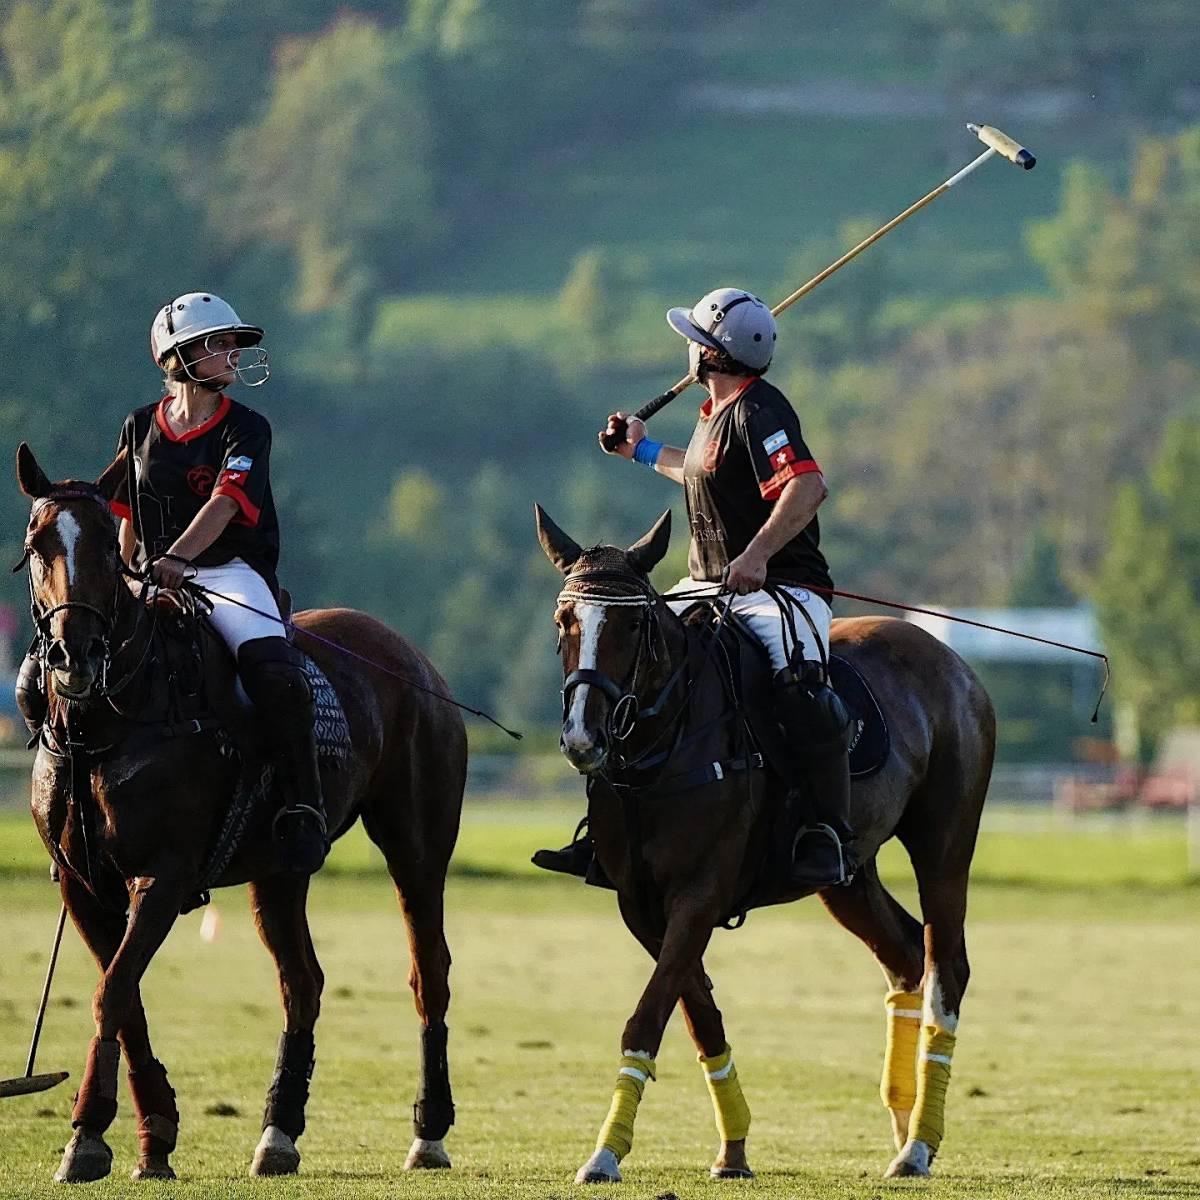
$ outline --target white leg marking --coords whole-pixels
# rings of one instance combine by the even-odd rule
[[[250,1169],[251,1176],[268,1176],[294,1174],[298,1169],[300,1162],[300,1155],[292,1138],[275,1126],[268,1126],[264,1131],[255,1152]]]
[[[417,1137],[413,1142],[404,1165],[404,1170],[423,1169],[446,1169],[451,1167],[451,1161],[445,1149],[443,1139],[428,1140]]]
[[[906,1143],[901,1151],[889,1166],[885,1174],[885,1178],[919,1177],[929,1177],[933,1155],[927,1143],[918,1139]]]
[[[958,1021],[958,1015],[948,1011],[936,967],[930,969],[924,992],[923,1020],[926,1025],[932,1025],[952,1034],[956,1032]]]
[[[575,1184],[614,1182],[621,1182],[622,1178],[616,1156],[613,1151],[607,1148],[601,1148],[596,1150],[586,1163],[579,1170],[575,1178]]]
[[[60,512],[57,518],[56,525],[64,550],[67,575],[67,582],[69,587],[74,585],[76,567],[75,556],[76,546],[82,530],[77,518],[69,511],[64,510]]]
[[[581,625],[580,646],[578,669],[595,669],[599,639],[606,615],[605,606],[589,604],[576,601],[575,612]],[[584,713],[589,685],[584,684],[575,688],[567,720],[562,733],[563,746],[567,751],[586,752],[592,749],[593,741],[584,724]]]

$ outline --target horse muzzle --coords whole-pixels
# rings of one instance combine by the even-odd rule
[[[573,723],[569,722],[564,725],[560,739],[560,748],[567,759],[576,770],[583,774],[591,774],[601,769],[606,763],[609,751],[608,738],[602,731],[594,731],[583,728],[577,728]]]
[[[55,693],[63,699],[74,701],[86,700],[91,696],[94,686],[102,671],[106,649],[102,639],[93,638],[82,655],[71,654],[61,640],[56,641],[50,646],[47,658],[47,664]]]

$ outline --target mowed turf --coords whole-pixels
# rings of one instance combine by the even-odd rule
[[[707,1094],[681,1019],[673,1019],[643,1104],[622,1196],[711,1196],[718,1187],[765,1197],[883,1197],[928,1190],[940,1197],[1200,1196],[1200,956],[1197,952],[1199,889],[1184,883],[1183,829],[1171,824],[1030,831],[997,815],[982,839],[968,935],[974,971],[960,1029],[946,1136],[933,1185],[879,1179],[893,1151],[877,1087],[883,1037],[882,980],[867,950],[831,922],[816,901],[752,915],[743,931],[716,933],[707,960],[754,1117],[749,1150],[759,1178],[748,1184],[713,1184],[706,1175],[716,1144]],[[447,1141],[456,1165],[451,1173],[403,1175],[418,1051],[402,924],[386,879],[364,841],[348,842],[313,890],[312,923],[327,981],[301,1176],[297,1181],[246,1180],[280,1025],[273,967],[257,941],[240,891],[218,893],[221,932],[211,944],[199,937],[202,913],[182,918],[143,986],[158,1055],[168,1064],[183,1115],[176,1185],[131,1184],[136,1136],[126,1094],[109,1138],[117,1157],[113,1177],[91,1189],[104,1196],[564,1197],[592,1146],[611,1094],[621,1029],[649,972],[649,961],[620,926],[611,894],[521,872],[527,851],[563,833],[566,809],[470,806],[449,894],[448,934],[454,956],[450,1049],[459,1120]],[[46,1196],[68,1131],[70,1100],[92,1029],[88,1007],[96,972],[76,937],[67,935],[38,1063],[40,1070],[70,1069],[73,1081],[40,1096],[0,1100],[0,1196]],[[0,969],[0,1075],[21,1072],[57,907],[26,818],[0,821],[0,901],[4,938]],[[912,885],[900,883],[896,893],[912,907]],[[900,861],[890,856],[886,871],[902,881]]]

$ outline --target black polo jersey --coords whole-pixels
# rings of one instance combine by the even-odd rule
[[[689,553],[689,572],[694,579],[718,583],[729,563],[743,553],[767,520],[786,483],[797,476],[821,470],[804,441],[796,413],[782,393],[761,377],[749,380],[737,397],[713,413],[711,399],[700,408],[700,417],[685,454],[684,485],[692,538]],[[768,561],[768,578],[783,583],[831,589],[832,583],[825,558],[819,549],[819,523],[815,518]]]
[[[131,521],[137,538],[139,563],[168,551],[212,495],[225,495],[237,502],[238,510],[217,540],[194,560],[198,566],[219,566],[239,557],[261,574],[275,591],[279,548],[279,530],[269,481],[270,425],[262,415],[222,395],[213,417],[200,426],[179,436],[170,428],[165,412],[169,397],[136,410],[125,421],[117,448],[128,451],[127,474],[110,506],[118,516]]]

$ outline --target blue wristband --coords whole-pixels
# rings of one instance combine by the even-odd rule
[[[654,468],[663,447],[663,443],[654,441],[644,436],[635,446],[633,460],[639,463]]]

